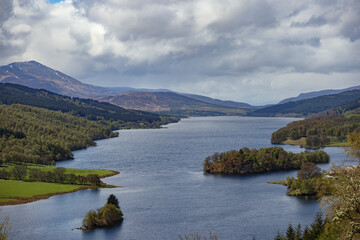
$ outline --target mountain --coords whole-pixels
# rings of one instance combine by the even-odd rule
[[[164,118],[156,114],[133,110],[129,110],[107,103],[89,99],[84,99],[64,96],[41,89],[33,89],[21,85],[6,83],[0,83],[0,103],[9,105],[12,104],[21,104],[43,108],[50,110],[59,111],[80,117],[84,117],[90,120],[101,121],[107,121],[114,125],[116,128],[142,125],[140,126],[150,125],[162,122]]]
[[[12,63],[8,65],[0,67],[0,83],[10,83],[17,84],[37,89],[44,89],[62,95],[74,97],[98,99],[107,102],[111,102],[119,106],[122,106],[128,109],[135,109],[156,112],[177,112],[195,115],[238,115],[244,113],[244,109],[252,108],[249,104],[229,101],[223,101],[198,95],[186,94],[177,94],[165,89],[138,89],[126,87],[120,87],[108,88],[85,84],[76,79],[61,72],[53,69],[34,61],[29,61],[25,62],[20,62]],[[178,108],[178,103],[175,107],[173,103],[183,101],[183,108],[180,112]],[[153,101],[147,102],[150,95]],[[167,105],[172,105],[171,110]],[[179,95],[183,95],[182,101]],[[175,99],[170,99],[172,95]],[[153,97],[156,95],[160,97]],[[166,96],[162,98],[160,96]],[[160,101],[164,101],[162,104]],[[123,100],[126,102],[121,102]],[[194,106],[189,105],[194,104]]]
[[[105,87],[101,87],[83,83],[70,76],[41,64],[35,61],[28,61],[26,62],[20,62],[12,63],[8,65],[0,67],[0,82],[5,83],[10,83],[22,85],[38,89],[45,89],[52,92],[68,96],[86,98],[90,98],[94,96],[104,96],[115,95],[121,92],[132,91],[137,91],[137,89],[126,87],[117,87],[111,88]],[[142,89],[139,91],[169,91],[167,90],[154,90]]]
[[[214,104],[202,101],[179,94],[172,92],[125,92],[114,96],[98,98],[99,100],[111,103],[127,109],[134,109],[170,115],[191,116],[203,116],[234,115],[243,115],[249,107],[235,108],[224,106]]]
[[[360,90],[353,90],[331,95],[327,95],[303,100],[289,102],[268,107],[256,110],[248,115],[255,116],[265,116],[269,117],[278,116],[284,116],[305,117],[313,115],[330,109],[335,108],[341,105],[360,99]]]
[[[222,106],[233,108],[250,108],[254,107],[246,103],[240,102],[229,101],[225,101],[217,99],[215,99],[204,96],[192,94],[186,94],[180,93],[180,94],[191,98],[197,100],[208,103],[217,105]]]
[[[342,92],[360,89],[360,86],[355,86],[353,87],[348,88],[344,89],[332,90],[327,90],[315,91],[306,93],[302,93],[297,96],[297,97],[288,98],[281,101],[277,104],[282,104],[284,103],[302,100],[313,98],[326,95],[330,95],[337,94]]]

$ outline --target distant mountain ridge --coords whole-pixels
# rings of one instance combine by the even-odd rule
[[[35,89],[20,85],[7,83],[0,83],[0,103],[8,105],[15,104],[22,104],[37,107],[48,109],[48,110],[59,111],[79,117],[84,117],[90,120],[101,121],[101,120],[113,122],[116,122],[119,127],[122,123],[129,122],[141,123],[140,122],[146,123],[161,122],[161,117],[157,114],[133,110],[129,110],[113,105],[109,103],[99,102],[95,100],[70,97],[61,95],[42,89]]]
[[[300,93],[297,97],[293,97],[285,99],[279,102],[278,104],[281,104],[289,102],[293,102],[297,101],[302,100],[313,98],[321,96],[337,94],[342,92],[360,89],[360,84],[359,86],[349,87],[351,88],[340,89],[334,90],[336,89],[330,89],[326,90],[316,91],[304,93]]]
[[[256,110],[249,115],[254,116],[270,117],[279,116],[307,117],[328,110],[335,108],[347,103],[360,99],[360,90],[353,90],[351,91],[347,91],[336,94],[330,95],[326,95],[308,99],[296,101],[293,101],[285,103],[263,108]]]
[[[193,99],[216,105],[229,107],[232,108],[251,108],[254,107],[249,104],[241,102],[229,101],[219,100],[204,96],[192,94],[180,94],[189,97]]]
[[[25,62],[17,62],[4,66],[0,67],[0,82],[5,83],[10,83],[22,85],[32,88],[39,89],[43,89],[63,95],[74,97],[90,98],[94,96],[104,96],[115,95],[122,92],[133,91],[170,91],[165,89],[137,89],[129,87],[102,87],[84,83],[57,70],[55,70],[35,61],[29,61]]]
[[[250,107],[240,108],[235,108],[209,103],[185,96],[185,95],[172,92],[124,92],[126,93],[121,93],[115,96],[105,97],[99,98],[99,100],[111,103],[127,109],[133,109],[158,113],[164,114],[186,116],[204,116],[235,115],[244,115],[245,111]]]
[[[178,94],[166,89],[138,89],[126,87],[115,87],[113,88],[101,87],[83,83],[78,80],[59,71],[53,69],[34,61],[29,61],[25,62],[19,62],[0,67],[0,82],[17,84],[37,89],[44,89],[59,94],[67,96],[85,98],[100,99],[104,101],[110,102],[128,109],[144,110],[154,112],[177,112],[188,116],[188,114],[201,115],[236,115],[243,114],[245,108],[250,109],[251,105],[244,103],[240,103],[209,98],[204,96],[189,94]],[[188,98],[183,99],[183,109],[169,109],[167,105],[175,106],[179,106],[180,95]],[[168,102],[160,103],[157,99],[154,103],[155,95],[162,95],[159,93],[169,93],[166,98],[158,98]],[[191,102],[195,107],[188,106]],[[223,108],[221,109],[212,109],[210,108]],[[201,109],[196,109],[196,107],[201,107]],[[120,102],[121,99],[126,102]],[[174,105],[175,101],[179,103]],[[233,107],[233,110],[228,109]],[[161,94],[164,96],[167,94]],[[134,97],[134,99],[129,98]],[[169,98],[174,97],[174,99]]]

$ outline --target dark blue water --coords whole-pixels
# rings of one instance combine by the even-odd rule
[[[237,177],[225,177],[206,175],[202,174],[202,164],[205,157],[214,153],[243,147],[256,148],[271,146],[270,141],[271,133],[295,119],[288,118],[210,117],[185,119],[178,123],[168,125],[166,129],[140,130],[121,130],[118,138],[98,141],[98,146],[75,152],[75,159],[58,163],[57,166],[79,168],[111,169],[120,171],[121,174],[105,179],[106,183],[124,186],[124,188],[92,190],[88,190],[52,197],[48,199],[22,205],[1,207],[2,213],[8,215],[12,224],[12,239],[167,239],[178,239],[177,235],[192,232],[198,232],[204,235],[211,231],[218,235],[221,240],[250,239],[254,236],[258,239],[272,239],[279,230],[284,232],[288,224],[310,224],[319,208],[319,202],[312,200],[304,200],[287,196],[285,186],[267,184],[267,180],[282,180],[289,176],[296,176],[296,171],[281,172]],[[99,229],[87,232],[71,229],[81,226],[81,222],[87,211],[101,207],[112,192],[119,198],[121,208],[125,216],[124,222],[118,227],[110,229]],[[326,148],[333,161],[339,162],[345,159],[345,154],[342,148]],[[299,152],[304,150],[296,146],[283,146],[288,151]],[[329,163],[319,166],[325,169],[329,167]]]

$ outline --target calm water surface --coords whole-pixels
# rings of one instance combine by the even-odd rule
[[[77,168],[111,169],[120,171],[121,174],[105,179],[106,183],[124,186],[123,188],[79,191],[74,193],[56,196],[44,200],[22,205],[1,207],[2,213],[9,215],[12,226],[12,239],[122,239],[126,240],[137,239],[178,239],[177,235],[192,232],[206,234],[211,230],[223,240],[252,239],[253,235],[258,239],[273,239],[278,230],[284,232],[288,223],[309,225],[319,208],[319,202],[312,200],[304,200],[287,196],[285,186],[267,184],[267,180],[282,180],[289,176],[296,176],[296,171],[279,172],[257,175],[230,177],[211,176],[202,173],[202,164],[205,157],[214,153],[243,147],[256,148],[271,146],[270,141],[271,133],[295,119],[288,118],[206,117],[185,119],[178,123],[168,125],[166,129],[138,130],[121,130],[118,138],[97,141],[98,146],[75,152],[75,159],[58,163],[57,166]],[[125,220],[119,227],[89,231],[71,230],[82,225],[81,222],[87,211],[101,207],[112,192],[119,198],[121,208],[125,216]],[[332,161],[339,162],[345,159],[345,154],[342,148],[325,148],[331,156]],[[288,151],[299,152],[304,150],[296,146],[283,146]],[[323,164],[319,166],[326,170],[330,164]]]

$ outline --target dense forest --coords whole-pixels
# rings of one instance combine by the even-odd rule
[[[34,89],[19,85],[7,83],[3,84],[0,84],[0,103],[9,105],[12,104],[21,104],[38,107],[70,114],[74,116],[87,118],[89,120],[97,121],[102,123],[111,124],[113,129],[138,127],[144,127],[148,128],[153,127],[158,127],[163,124],[178,121],[178,119],[164,116],[160,116],[156,114],[133,110],[128,110],[111,104],[89,99],[74,98],[61,95],[44,90]]]
[[[322,96],[308,99],[285,103],[259,109],[249,114],[249,115],[254,116],[262,116],[267,117],[282,116],[305,117],[311,116],[318,113],[341,106],[341,105],[349,103],[360,99],[360,90],[354,90],[352,91],[348,91],[337,94]]]
[[[330,115],[315,117],[293,122],[289,124],[285,127],[280,129],[273,133],[271,139],[271,143],[276,144],[280,144],[285,142],[290,143],[292,141],[301,140],[298,142],[307,147],[313,147],[311,148],[322,147],[327,145],[334,144],[345,143],[348,135],[353,132],[360,132],[360,115],[352,115],[334,114],[330,114]]]
[[[40,108],[17,104],[9,105],[4,105],[0,104],[0,160],[3,162],[25,162],[43,164],[53,164],[58,160],[68,159],[73,157],[72,151],[95,145],[94,140],[102,139],[117,136],[118,132],[112,132],[110,127],[82,118],[73,116],[69,114],[47,110]]]
[[[250,149],[245,147],[237,151],[235,150],[222,153],[215,153],[211,156],[207,157],[204,162],[203,167],[204,172],[216,174],[237,174],[258,173],[270,171],[292,169],[299,169],[303,163],[307,162],[320,163],[325,163],[329,162],[329,155],[323,151],[293,153],[285,151],[282,147],[273,147],[257,149]]]

